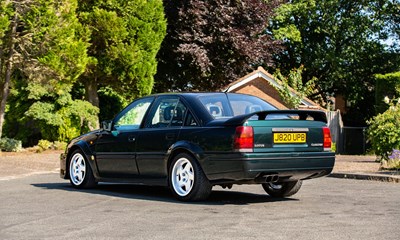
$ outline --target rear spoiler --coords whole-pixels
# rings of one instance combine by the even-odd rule
[[[299,120],[305,120],[309,117],[313,118],[314,121],[320,121],[326,123],[327,123],[327,119],[326,114],[324,111],[309,110],[272,110],[268,111],[264,111],[256,112],[248,114],[240,115],[232,118],[223,123],[228,126],[235,125],[241,125],[245,122],[250,118],[256,115],[258,116],[258,120],[265,120],[268,115],[297,115],[299,116]]]

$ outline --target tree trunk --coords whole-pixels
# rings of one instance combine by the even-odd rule
[[[6,62],[5,77],[0,105],[0,139],[2,136],[2,132],[4,123],[5,115],[5,110],[7,101],[9,94],[9,89],[11,80],[11,76],[13,68],[13,64],[12,59],[14,53],[15,39],[15,33],[16,35],[18,17],[17,13],[14,14],[10,35],[9,50]]]
[[[97,91],[97,79],[95,78],[88,78],[84,80],[85,90],[85,96],[86,100],[92,104],[94,106],[99,108],[99,99]],[[90,130],[98,129],[100,125],[98,120],[96,123],[96,126],[89,126]]]

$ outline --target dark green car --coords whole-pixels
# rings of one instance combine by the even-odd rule
[[[152,95],[135,100],[112,120],[103,122],[102,129],[94,131],[78,137],[70,142],[65,153],[61,155],[61,166],[60,173],[62,178],[68,179],[75,188],[92,188],[99,182],[124,182],[140,184],[168,186],[177,199],[187,201],[203,200],[208,197],[214,184],[230,188],[234,184],[260,184],[271,197],[287,197],[296,193],[300,188],[303,180],[321,177],[329,174],[333,169],[335,156],[331,149],[330,131],[326,126],[326,114],[321,111],[287,110],[277,110],[270,104],[254,96],[226,93],[178,93]]]

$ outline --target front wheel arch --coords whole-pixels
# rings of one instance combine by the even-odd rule
[[[87,159],[91,159],[89,161],[89,166],[90,164],[93,173],[96,179],[97,179],[99,178],[99,174],[96,161],[92,159],[92,155],[93,157],[94,155],[90,149],[87,142],[83,141],[79,141],[75,143],[67,150],[66,163],[66,176],[70,175],[69,174],[69,167],[71,156],[76,150],[80,150]]]
[[[83,151],[78,147],[71,151],[71,153],[68,157],[66,163],[67,161],[67,175],[70,180],[71,185],[76,188],[93,188],[97,183],[95,178],[93,174],[93,169],[89,161],[89,159]],[[83,169],[81,170],[77,170],[78,172],[82,172],[83,174],[81,175],[82,179],[78,180],[73,179],[73,177],[77,175],[75,173],[71,173],[71,169],[79,164],[73,163],[71,162],[76,159],[77,159],[80,158],[80,160],[83,164],[79,167]]]

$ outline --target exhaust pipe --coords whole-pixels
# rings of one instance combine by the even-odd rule
[[[279,176],[277,175],[266,175],[264,176],[265,178],[265,182],[268,183],[273,183],[278,181],[279,180]]]
[[[272,176],[266,176],[266,182],[268,183],[272,181]]]
[[[272,182],[278,182],[279,178],[279,176],[278,175],[274,175],[272,178]]]

